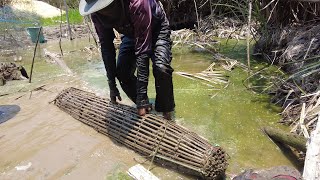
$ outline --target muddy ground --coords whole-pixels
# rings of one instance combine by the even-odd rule
[[[90,128],[84,125],[59,109],[49,102],[53,100],[60,91],[66,87],[65,83],[58,83],[43,87],[47,90],[41,90],[33,92],[30,99],[30,92],[20,93],[2,97],[0,99],[1,105],[15,105],[20,107],[20,112],[13,118],[0,125],[0,175],[1,179],[31,179],[35,178],[44,179],[105,179],[108,175],[112,174],[121,167],[128,167],[135,164],[134,160],[127,157],[133,157],[137,155],[126,148],[116,145],[109,139]],[[26,170],[18,170],[14,167],[27,165],[29,163],[33,164]],[[66,82],[75,85],[75,81],[71,80]]]
[[[114,142],[110,139],[78,121],[62,111],[50,102],[57,96],[60,91],[70,86],[89,90],[79,79],[72,77],[67,77],[62,80],[58,78],[49,85],[44,86],[43,89],[31,92],[29,91],[17,93],[0,97],[0,118],[11,115],[3,111],[11,107],[14,117],[0,124],[0,179],[96,179],[120,179],[127,170],[132,166],[144,161],[142,157],[130,150]],[[164,169],[160,169],[156,167],[155,171],[161,172],[163,180],[168,176],[172,178],[172,173]],[[175,179],[181,179],[182,178],[179,174]],[[27,169],[20,170],[23,166]]]

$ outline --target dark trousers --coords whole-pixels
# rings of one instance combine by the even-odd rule
[[[153,74],[155,79],[156,96],[155,105],[155,110],[159,112],[168,112],[173,111],[175,106],[174,99],[173,91],[172,74],[173,70],[170,64],[172,59],[171,49],[170,30],[168,24],[166,20],[165,24],[159,24],[159,28],[153,33],[153,46],[151,59],[153,64],[152,66],[153,70]],[[137,100],[137,78],[134,74],[137,66],[148,66],[149,63],[145,64],[137,63],[134,48],[135,44],[133,39],[123,36],[122,41],[119,52],[117,63],[117,77],[123,90],[131,100],[137,104],[140,102],[136,102]],[[147,88],[148,82],[138,82],[139,86],[145,86],[142,88]],[[147,72],[143,72],[144,76],[148,76],[149,72],[148,70]],[[144,97],[147,97],[146,93]]]

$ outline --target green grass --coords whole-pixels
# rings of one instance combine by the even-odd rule
[[[82,23],[83,19],[83,18],[80,14],[78,10],[79,9],[69,9],[69,20],[70,24],[78,24]],[[41,20],[40,21],[42,26],[51,26],[60,24],[61,17],[59,16],[51,18],[41,18]],[[64,23],[68,20],[66,20],[66,15],[64,14],[63,13],[62,18],[63,23]]]

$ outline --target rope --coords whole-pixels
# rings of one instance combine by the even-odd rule
[[[164,136],[166,133],[167,128],[168,124],[168,119],[165,123],[165,127],[164,125],[165,128],[164,133],[162,135],[161,139],[159,141],[158,145],[157,145],[155,150],[152,156],[151,162],[148,168],[149,171],[153,163],[155,157],[159,149],[161,143],[164,137]]]

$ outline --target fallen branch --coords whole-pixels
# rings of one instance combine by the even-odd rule
[[[176,74],[189,79],[196,80],[196,79],[205,81],[210,83],[211,84],[203,83],[206,85],[210,87],[214,87],[214,85],[221,84],[227,84],[229,83],[228,78],[229,77],[224,75],[224,71],[216,71],[212,68],[215,66],[215,63],[212,63],[207,69],[199,73],[195,73],[193,74],[185,72],[176,72]]]
[[[197,79],[206,81],[210,83],[216,84],[223,83],[228,83],[228,79],[223,75],[221,74],[209,74],[199,73],[193,74],[185,72],[176,72],[176,74],[193,80]]]
[[[265,127],[262,129],[265,134],[266,134],[273,140],[279,142],[283,144],[288,145],[298,150],[300,150],[304,152],[306,152],[306,144],[307,140],[301,136],[295,134],[289,133],[287,133],[281,130],[269,127]]]

